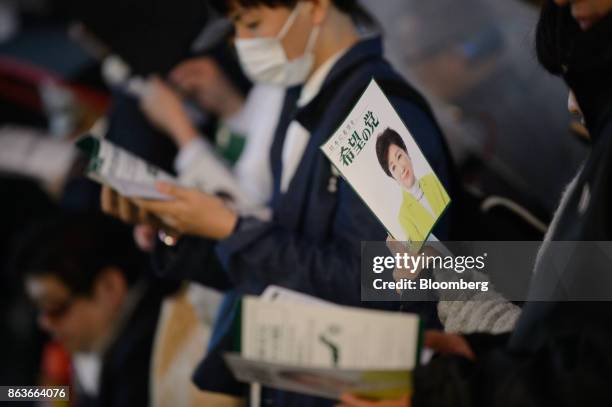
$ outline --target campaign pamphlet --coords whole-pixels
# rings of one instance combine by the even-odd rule
[[[157,191],[155,184],[157,181],[178,182],[175,178],[161,169],[149,163],[107,140],[89,135],[85,135],[76,142],[77,147],[89,157],[86,173],[88,177],[100,183],[108,185],[124,196],[138,198],[162,200],[168,200],[169,197]]]
[[[341,306],[278,287],[271,287],[260,297],[245,297],[242,302],[239,324],[239,351],[226,354],[226,361],[239,380],[291,391],[335,399],[347,392],[366,397],[381,399],[399,398],[411,391],[411,373],[419,361],[421,332],[420,321],[418,315],[370,310]]]
[[[409,242],[411,249],[419,250],[424,242],[429,239],[431,231],[450,203],[450,197],[414,139],[409,129],[410,123],[404,123],[374,79],[373,79],[350,113],[338,129],[321,147],[323,152],[384,226],[394,239]]]
[[[411,392],[411,372],[407,370],[383,370],[322,368],[304,367],[292,364],[270,363],[257,360],[247,359],[236,353],[228,353],[224,355],[226,362],[238,380],[243,382],[258,383],[273,388],[320,397],[332,399],[339,399],[342,394],[349,393],[361,397],[376,399],[398,399]]]
[[[166,200],[170,198],[158,192],[154,185],[158,181],[165,181],[202,191],[211,194],[216,194],[228,198],[228,204],[242,214],[251,214],[256,213],[257,207],[243,189],[228,165],[215,151],[211,144],[202,139],[197,150],[197,156],[180,177],[176,178],[154,165],[138,157],[126,150],[103,138],[89,134],[77,140],[76,146],[88,156],[89,160],[86,172],[87,176],[97,182],[108,185],[124,196],[156,200]]]

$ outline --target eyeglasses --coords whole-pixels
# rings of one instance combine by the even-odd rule
[[[43,307],[39,307],[39,312],[44,315],[48,318],[55,320],[59,319],[64,317],[74,303],[74,297],[69,297],[69,298],[55,306],[45,309]]]

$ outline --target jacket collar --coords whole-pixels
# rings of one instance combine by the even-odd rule
[[[383,54],[383,49],[382,38],[379,36],[372,36],[361,40],[351,47],[343,57],[341,57],[332,69],[324,82],[323,87],[329,86],[333,83],[344,77],[345,74],[353,68],[361,64],[365,61],[375,58],[381,58]]]
[[[382,37],[378,36],[370,36],[361,40],[354,45],[338,60],[325,79],[317,96],[312,99],[308,104],[298,110],[296,114],[296,118],[302,126],[312,133],[314,124],[317,123],[322,113],[320,110],[322,106],[327,106],[330,99],[335,93],[337,86],[339,86],[350,72],[368,60],[376,59],[381,60],[383,53]]]
[[[287,228],[296,228],[302,218],[299,214],[305,204],[307,191],[310,185],[309,181],[310,173],[315,161],[315,157],[319,152],[318,148],[321,143],[320,137],[330,135],[321,133],[314,137],[314,133],[325,115],[326,111],[330,109],[329,102],[334,97],[336,91],[348,74],[357,66],[368,60],[376,58],[380,60],[382,53],[382,42],[380,38],[370,38],[362,40],[349,49],[336,63],[325,80],[318,95],[304,107],[298,110],[295,119],[312,134],[293,178],[287,190],[280,199],[282,203],[276,208],[275,215]]]

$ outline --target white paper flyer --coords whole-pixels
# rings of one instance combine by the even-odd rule
[[[338,129],[321,148],[324,153],[347,181],[373,212],[394,239],[409,242],[418,250],[428,238],[434,226],[450,203],[450,197],[424,156],[407,127],[411,123],[404,123],[376,82],[373,79],[348,116]]]

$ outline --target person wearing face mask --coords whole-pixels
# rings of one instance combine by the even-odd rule
[[[359,305],[359,248],[361,240],[383,240],[386,235],[384,229],[348,185],[338,177],[318,148],[343,119],[373,77],[387,90],[391,101],[410,129],[429,162],[448,190],[452,191],[449,180],[451,161],[446,144],[426,101],[397,74],[382,55],[382,44],[379,35],[364,35],[364,26],[356,21],[363,13],[354,0],[219,1],[212,4],[232,17],[236,27],[236,47],[241,65],[252,81],[288,87],[283,110],[269,156],[273,174],[272,221],[264,221],[241,215],[230,208],[219,198],[174,185],[160,184],[159,190],[175,199],[167,201],[135,201],[142,209],[152,212],[177,231],[218,240],[217,251],[231,278],[247,292],[257,293],[269,284],[279,284],[341,303]],[[448,219],[442,219],[435,232],[441,239],[448,235]]]
[[[410,130],[434,170],[451,195],[453,189],[450,184],[451,159],[445,142],[429,106],[422,96],[404,81],[383,57],[382,41],[355,0],[228,0],[215,0],[211,4],[233,19],[236,30],[236,49],[245,73],[253,82],[287,87],[284,105],[268,158],[273,172],[272,218],[267,221],[242,215],[228,207],[220,198],[173,185],[159,184],[159,190],[174,199],[167,201],[135,201],[141,208],[154,214],[178,232],[217,240],[216,252],[228,276],[241,294],[260,294],[267,285],[276,284],[341,304],[367,306],[360,299],[360,263],[361,241],[386,239],[386,231],[348,184],[338,177],[319,147],[337,128],[371,80],[375,78],[387,93],[392,103]],[[195,374],[195,381],[203,389],[222,392],[238,391],[224,382],[220,354],[233,343],[229,334],[212,345],[207,357]],[[438,324],[434,303],[408,303],[406,309],[421,314],[430,326]],[[312,399],[274,392],[270,397],[277,405],[307,405]],[[449,217],[447,213],[433,231],[441,240],[449,236]],[[230,333],[231,315],[219,319],[215,338],[221,332]],[[372,304],[379,307],[398,307],[390,304]]]
[[[402,189],[403,199],[398,216],[399,221],[404,230],[407,240],[416,243],[425,241],[436,220],[445,210],[450,199],[440,182],[434,173],[424,174],[417,174],[405,143],[399,134],[392,129],[388,128],[377,137],[376,144],[376,151],[378,160],[383,170],[387,175],[395,180]]]
[[[316,24],[310,31],[302,56],[289,60],[284,48],[283,43],[289,32],[296,23],[304,3],[298,2],[276,36],[270,37],[240,38],[236,39],[235,45],[243,68],[248,77],[254,82],[265,83],[286,87],[290,87],[304,84],[309,76],[315,62],[314,58],[313,49],[319,37],[321,26]],[[256,27],[252,22],[250,27]]]

